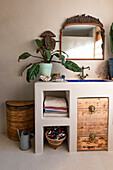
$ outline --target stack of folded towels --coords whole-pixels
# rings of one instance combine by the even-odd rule
[[[44,116],[49,117],[68,117],[68,109],[66,99],[64,98],[50,96],[46,96],[44,102]]]

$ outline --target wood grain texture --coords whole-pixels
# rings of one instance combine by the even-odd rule
[[[83,151],[98,150],[107,150],[108,149],[107,144],[108,146],[108,138],[106,137],[96,137],[94,142],[90,142],[89,139],[89,137],[78,137],[77,141],[78,139],[77,151]]]
[[[78,151],[83,150],[107,150],[108,136],[108,98],[79,98],[77,102],[77,149]],[[93,133],[96,137],[94,141],[95,142],[90,142],[90,133]],[[95,108],[94,112],[91,112],[89,109],[90,104],[91,106],[92,104]]]

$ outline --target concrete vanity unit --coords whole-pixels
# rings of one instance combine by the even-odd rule
[[[108,107],[107,105],[108,110],[107,110],[106,114],[108,114],[106,120],[107,118],[107,145],[106,150],[111,151],[113,151],[113,82],[111,81],[101,81],[97,82],[93,81],[87,82],[89,81],[83,82],[85,81],[70,82],[64,81],[66,82],[36,82],[35,85],[35,153],[43,153],[44,139],[44,128],[50,126],[63,126],[67,127],[68,139],[68,144],[67,142],[69,152],[76,152],[77,150],[77,100],[80,98],[107,98],[108,100]],[[69,116],[67,117],[43,117],[43,104],[44,98],[47,94],[48,95],[64,97],[67,99],[69,108]]]

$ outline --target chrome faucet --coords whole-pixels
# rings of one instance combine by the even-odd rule
[[[87,67],[82,66],[81,70],[82,68],[82,74],[80,75],[79,73],[78,76],[81,77],[79,78],[83,80],[84,79],[88,76],[88,74],[84,75],[84,71],[85,69],[89,69],[90,71],[90,67],[89,66]]]

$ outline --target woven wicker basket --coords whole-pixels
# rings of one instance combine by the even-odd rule
[[[34,102],[32,101],[7,101],[6,104],[7,121],[7,132],[8,138],[9,138],[16,141],[17,140],[19,140],[17,132],[17,127],[20,131],[21,132],[23,130],[27,130],[31,132],[35,131],[34,130]]]
[[[57,149],[57,147],[61,145],[64,140],[66,139],[66,134],[64,138],[58,140],[49,138],[48,135],[48,130],[45,134],[46,137],[49,144],[52,148]]]

